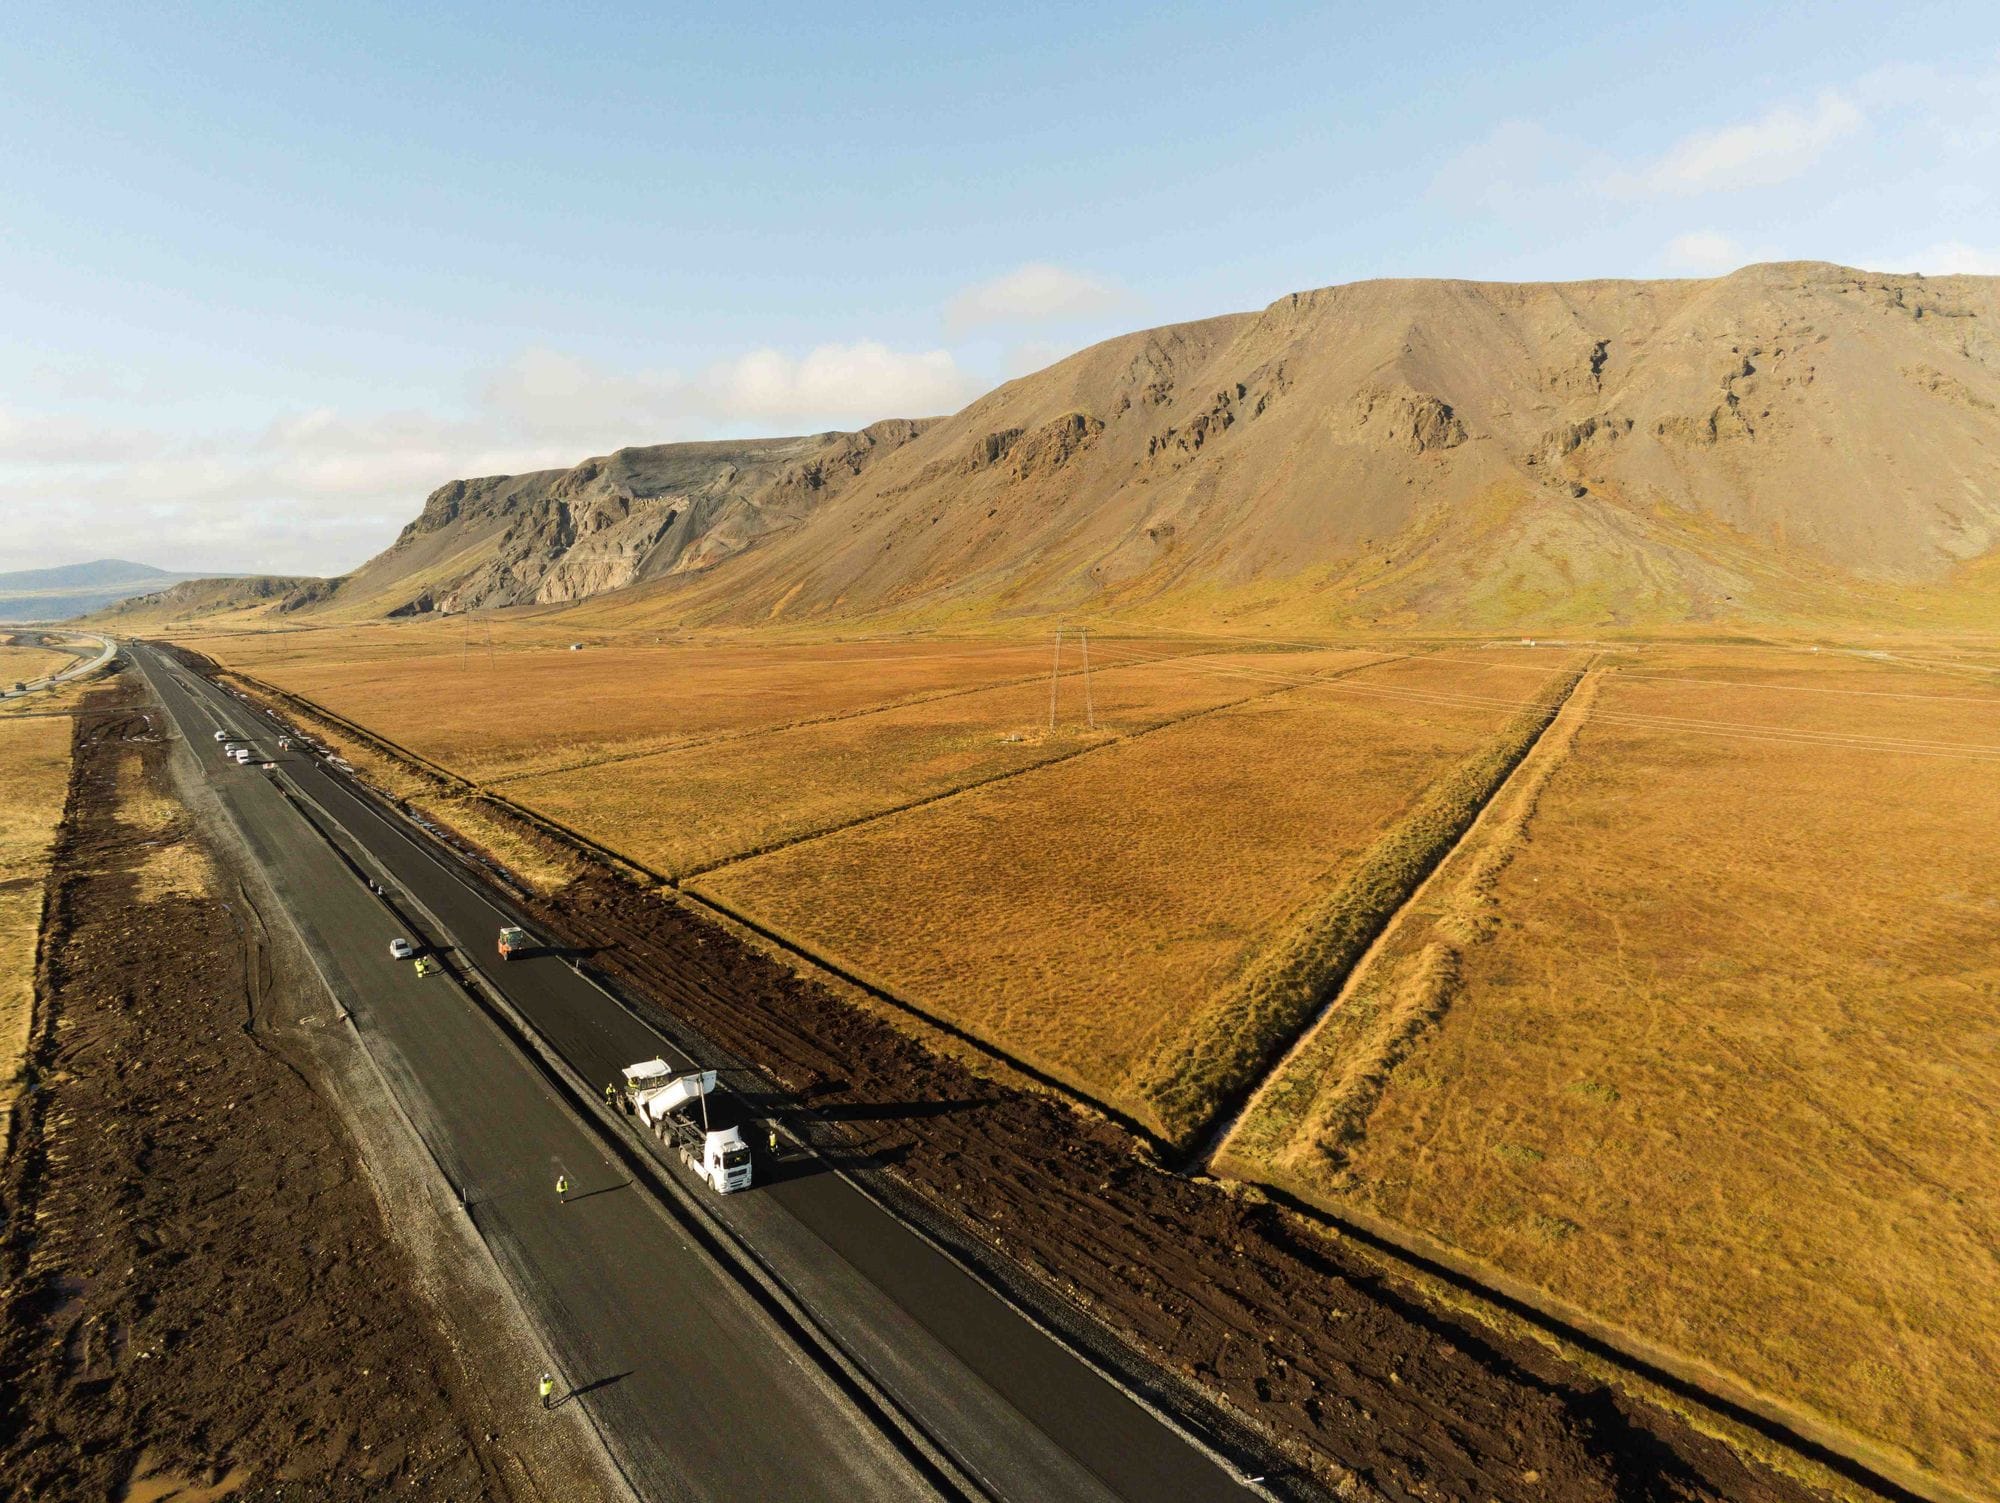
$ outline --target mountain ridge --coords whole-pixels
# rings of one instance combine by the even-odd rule
[[[1249,311],[1121,335],[1006,383],[946,419],[886,422],[854,434],[625,450],[560,472],[453,482],[437,490],[393,546],[301,610],[383,615],[535,603],[694,626],[871,619],[939,622],[1095,610],[1211,613],[1336,624],[1634,622],[1899,610],[1906,595],[1949,590],[2000,544],[2000,278],[1876,274],[1816,261],[1761,264],[1719,278],[1521,283],[1389,278],[1302,291]]]

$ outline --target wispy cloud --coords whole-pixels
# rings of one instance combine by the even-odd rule
[[[1779,106],[1747,121],[1695,131],[1674,142],[1661,156],[1636,168],[1613,173],[1604,180],[1606,191],[1621,197],[1685,196],[1774,185],[1795,178],[1818,163],[1833,146],[1860,131],[1867,122],[1863,111],[1843,93],[1828,90],[1809,107]]]
[[[866,340],[855,344],[818,346],[798,358],[770,349],[753,352],[712,368],[704,385],[719,417],[788,421],[807,414],[832,414],[855,424],[883,417],[936,415],[954,412],[976,393],[976,387],[948,351],[898,352]]]
[[[993,326],[1057,322],[1098,317],[1127,308],[1132,300],[1129,293],[1115,284],[1092,275],[1048,263],[1035,262],[966,289],[948,304],[945,313],[947,327],[955,334]]]

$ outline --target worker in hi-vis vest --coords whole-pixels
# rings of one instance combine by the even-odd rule
[[[551,1373],[545,1372],[540,1377],[538,1387],[542,1407],[546,1410],[551,1407],[551,1401],[554,1390],[554,1381]]]
[[[566,1175],[559,1174],[556,1184],[556,1191],[560,1199],[566,1201],[569,1185]]]

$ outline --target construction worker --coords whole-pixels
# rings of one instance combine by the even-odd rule
[[[775,1122],[767,1124],[767,1137],[769,1154],[774,1160],[778,1156],[779,1142],[779,1133]]]
[[[607,1107],[615,1105],[616,1091],[615,1082],[607,1082],[604,1091],[605,1102]]]
[[[559,1174],[556,1184],[556,1190],[560,1200],[566,1201],[567,1194],[569,1189],[569,1182],[565,1174]]]
[[[542,1408],[546,1411],[552,1407],[552,1397],[554,1390],[554,1381],[552,1375],[545,1371],[540,1376],[538,1390]]]

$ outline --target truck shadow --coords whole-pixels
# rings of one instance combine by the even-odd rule
[[[795,1095],[781,1092],[733,1089],[732,1096],[750,1116],[784,1119],[796,1115],[803,1119],[834,1123],[917,1121],[943,1117],[995,1103],[998,1098],[969,1098],[946,1100],[887,1102],[835,1102],[813,1105],[813,1097],[831,1093],[825,1087]]]
[[[767,1154],[760,1154],[758,1177],[763,1186],[774,1186],[846,1170],[873,1170],[891,1167],[907,1155],[913,1145],[906,1142],[888,1147],[878,1152],[816,1152],[794,1148],[774,1159]]]

